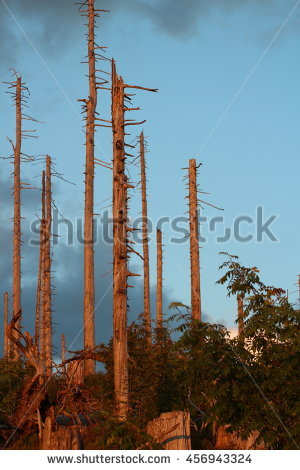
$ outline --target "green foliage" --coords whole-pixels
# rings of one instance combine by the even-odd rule
[[[257,268],[245,268],[238,263],[236,257],[229,256],[229,260],[220,267],[225,267],[229,270],[218,282],[222,284],[226,283],[229,295],[238,294],[244,297],[245,312],[244,345],[239,348],[249,352],[247,356],[242,350],[236,355],[245,354],[239,361],[243,365],[245,378],[236,385],[236,394],[243,405],[243,413],[233,425],[242,433],[255,429],[259,430],[261,437],[270,448],[279,449],[289,448],[295,449],[300,438],[299,414],[300,408],[299,390],[300,380],[299,368],[300,364],[300,311],[294,309],[288,301],[284,290],[263,284],[259,278]],[[237,344],[232,343],[233,348],[236,352]],[[251,387],[252,393],[247,389],[247,385]]]
[[[107,450],[115,450],[120,449],[124,450],[147,449],[159,449],[159,447],[146,433],[133,423],[129,422],[122,422],[104,413],[102,416],[98,418],[96,425],[91,426],[84,435],[84,448],[88,450],[94,450],[98,449]]]
[[[129,386],[129,418],[140,427],[145,426],[149,420],[157,417],[161,413],[165,411],[170,411],[176,394],[175,371],[177,365],[175,353],[169,331],[165,328],[156,330],[154,336],[154,343],[150,344],[148,340],[147,326],[141,315],[137,322],[133,322],[128,329],[128,350],[129,362],[128,366]],[[106,397],[107,401],[104,409],[114,411],[113,398],[113,350],[111,341],[106,351],[105,362],[106,374],[94,378],[90,378],[88,384],[92,383],[92,392],[94,397],[102,398]]]
[[[98,346],[106,370],[86,378],[85,383],[87,399],[95,402],[101,411],[91,416],[95,423],[88,428],[85,438],[85,449],[119,449],[156,448],[145,432],[147,423],[164,412],[189,409],[192,421],[192,448],[207,449],[213,448],[213,430],[216,425],[227,425],[229,432],[235,431],[241,438],[246,438],[255,431],[259,431],[259,437],[269,449],[296,449],[300,439],[300,403],[299,396],[300,374],[300,312],[290,305],[283,290],[265,284],[260,280],[258,268],[241,266],[237,257],[230,255],[221,267],[227,271],[217,283],[227,285],[228,296],[242,296],[244,300],[244,323],[243,337],[230,339],[228,330],[222,325],[205,323],[192,320],[189,307],[177,302],[170,304],[171,315],[163,327],[155,330],[152,344],[148,340],[146,324],[142,316],[128,327],[129,387],[129,410],[128,421],[124,423],[114,418],[113,343]],[[0,408],[3,418],[12,415],[17,405],[21,390],[28,372],[22,364],[2,360],[0,376]],[[48,385],[48,398],[55,402],[60,385],[55,378]],[[26,440],[18,445],[27,447]]]
[[[20,361],[15,362],[4,359],[0,359],[0,422],[9,422],[19,402],[21,392],[24,385],[25,379],[30,374],[30,370],[24,366],[24,364]]]
[[[109,411],[113,414],[114,408],[114,397],[113,382],[112,377],[107,373],[99,372],[85,378],[85,385],[93,397],[97,402],[100,408],[104,410]]]
[[[175,327],[170,331],[183,333],[185,330],[191,326],[192,322],[191,310],[190,307],[180,302],[172,302],[169,306],[169,310],[173,310],[174,314],[170,316],[169,317],[167,321],[168,326],[170,329],[172,324],[173,326],[175,322],[180,324],[175,328]]]

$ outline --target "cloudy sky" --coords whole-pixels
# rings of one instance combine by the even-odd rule
[[[134,128],[129,143],[143,129],[148,139],[149,214],[153,227],[163,218],[170,218],[186,230],[186,187],[182,178],[190,157],[203,163],[199,175],[200,188],[210,194],[202,196],[208,202],[224,208],[224,214],[208,206],[200,213],[209,219],[201,224],[201,230],[207,239],[201,243],[201,265],[203,308],[207,319],[234,327],[236,301],[226,298],[226,289],[215,284],[220,275],[218,267],[221,263],[220,250],[237,254],[245,264],[259,266],[264,281],[295,291],[296,276],[300,270],[297,244],[300,225],[297,195],[299,169],[299,121],[300,107],[299,84],[299,43],[300,3],[295,1],[211,0],[98,0],[98,8],[111,10],[98,20],[98,43],[108,47],[107,56],[116,58],[119,72],[127,83],[160,89],[158,95],[138,91],[133,103],[143,109],[134,116],[139,120],[148,119],[142,128]],[[9,81],[11,66],[20,72],[30,89],[29,113],[44,123],[37,125],[39,140],[24,142],[23,152],[30,154],[51,154],[58,169],[72,185],[58,179],[54,181],[55,202],[64,217],[74,222],[81,219],[83,211],[84,136],[82,132],[81,109],[77,100],[87,96],[86,64],[82,64],[86,53],[84,19],[79,16],[72,0],[0,0],[0,80]],[[68,245],[66,223],[61,222],[56,231],[60,235],[53,249],[55,329],[57,342],[60,333],[65,331],[69,345],[80,348],[82,339],[82,246],[78,242]],[[97,341],[107,341],[111,330],[111,247],[103,238],[103,213],[111,204],[111,172],[101,167],[96,167],[95,198],[98,227],[98,241],[96,245],[96,319]],[[174,222],[165,222],[163,226],[165,245],[165,312],[169,302],[177,300],[189,304],[189,248],[187,239],[177,241],[184,236],[174,232]],[[24,225],[23,266],[23,292],[24,324],[31,330],[33,316],[37,265],[37,248],[32,242],[31,226],[40,208],[40,193],[39,189],[23,192]],[[7,160],[1,160],[0,211],[1,291],[11,291],[11,167]],[[10,155],[7,138],[14,135],[14,117],[10,99],[4,83],[0,88],[1,156]],[[111,130],[102,129],[97,132],[97,158],[111,161]],[[130,319],[142,312],[142,281],[138,279],[129,296]],[[23,164],[23,180],[39,186],[41,165]],[[262,241],[256,239],[257,227],[273,215],[277,217],[270,227],[278,242],[273,241],[264,235]],[[110,119],[110,96],[107,90],[99,94],[99,111],[103,119]],[[132,194],[130,209],[132,218],[139,217],[141,208],[138,188]],[[151,233],[151,260],[152,298],[155,299],[155,239]],[[233,237],[234,220],[242,216],[239,236],[254,235],[247,243]],[[141,261],[132,257],[130,269],[141,273]],[[129,170],[133,181],[138,181],[138,169],[133,164]],[[257,207],[263,207],[262,219],[257,221]],[[228,241],[219,241],[225,232],[230,235]],[[224,222],[211,220],[223,214]],[[109,72],[108,63],[100,66]]]

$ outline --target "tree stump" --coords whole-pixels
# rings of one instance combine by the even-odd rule
[[[217,430],[215,435],[216,441],[214,448],[217,450],[225,450],[229,449],[234,450],[261,450],[265,449],[263,441],[258,444],[256,442],[259,436],[259,432],[257,431],[252,432],[248,438],[244,440],[242,439],[234,432],[230,433],[225,430],[229,427],[227,426],[220,426]]]
[[[42,432],[41,447],[42,450],[79,450],[83,449],[81,439],[79,428],[78,426],[56,426],[54,429],[51,417],[47,417],[45,423],[44,428]]]
[[[175,411],[161,414],[160,417],[149,422],[147,426],[147,433],[152,437],[166,450],[191,450],[190,421],[190,415],[188,411]]]

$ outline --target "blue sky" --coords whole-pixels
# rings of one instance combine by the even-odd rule
[[[203,164],[199,173],[200,188],[212,194],[203,197],[208,202],[224,208],[225,226],[231,227],[235,218],[242,215],[255,216],[257,206],[263,206],[266,218],[275,214],[279,217],[271,227],[279,242],[270,241],[242,243],[232,240],[224,244],[216,243],[216,234],[207,232],[207,226],[200,227],[207,235],[207,242],[201,245],[201,274],[203,310],[213,320],[233,327],[236,308],[235,300],[226,298],[226,289],[215,284],[220,275],[218,268],[222,261],[218,253],[223,250],[238,255],[243,263],[259,267],[264,282],[293,290],[300,269],[298,252],[299,212],[298,204],[300,95],[299,90],[299,5],[287,21],[294,2],[269,2],[274,8],[255,7],[233,8],[226,13],[218,0],[209,12],[196,8],[194,20],[184,18],[189,24],[176,34],[159,22],[131,9],[127,12],[119,7],[99,20],[99,42],[109,47],[107,55],[116,59],[119,72],[127,83],[160,89],[158,94],[138,92],[133,103],[143,109],[134,115],[139,120],[147,119],[147,123],[132,130],[132,139],[143,129],[148,141],[149,216],[155,223],[161,217],[184,216],[186,209],[186,189],[182,177],[189,158],[195,158]],[[24,143],[25,153],[48,153],[56,158],[57,166],[76,186],[60,182],[55,183],[56,202],[65,217],[81,217],[83,209],[83,190],[84,138],[77,99],[87,97],[86,64],[80,64],[85,54],[84,27],[70,1],[66,35],[60,33],[63,42],[58,47],[48,30],[46,42],[44,28],[52,28],[36,17],[22,15],[17,7],[13,10],[29,41],[25,37],[7,11],[7,26],[13,35],[15,47],[6,53],[0,69],[2,81],[10,78],[8,67],[13,66],[21,72],[30,88],[30,114],[46,123],[38,126],[39,141]],[[165,284],[169,299],[190,303],[188,243],[172,244],[168,242],[172,234],[170,227],[165,226]],[[1,108],[1,155],[8,154],[9,148],[4,136],[12,136],[14,131],[13,111],[2,84],[0,104]],[[95,185],[95,204],[111,196],[111,172],[97,166]],[[111,130],[102,129],[97,132],[97,157],[107,161],[111,159]],[[103,119],[109,119],[110,107],[109,91],[99,91],[99,110]],[[139,194],[136,190],[132,195],[130,212],[133,217],[141,212]],[[155,240],[150,245],[152,285],[155,285]],[[111,269],[109,259],[96,266],[96,275],[100,276]],[[23,165],[24,175],[29,178],[40,173],[40,168]],[[210,206],[200,213],[210,218],[221,214]],[[10,171],[6,161],[1,164],[1,179],[6,180]],[[99,7],[108,8],[110,1],[98,0]],[[137,258],[132,260],[136,270],[142,268]],[[216,233],[222,234],[225,228],[220,225]],[[132,168],[133,180],[137,179],[136,170]],[[247,225],[243,224],[243,232],[247,233]]]

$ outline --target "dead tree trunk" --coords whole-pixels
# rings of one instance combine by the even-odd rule
[[[40,223],[40,248],[39,269],[40,283],[38,279],[37,289],[36,310],[36,334],[38,337],[36,341],[36,345],[40,353],[42,362],[46,367],[46,347],[45,326],[46,322],[45,313],[45,245],[46,217],[46,181],[45,170],[42,173],[42,217]]]
[[[157,229],[157,234],[156,238],[157,246],[157,273],[156,296],[156,327],[161,329],[163,318],[163,310],[162,306],[163,292],[163,259],[162,238],[162,234],[161,230]]]
[[[40,330],[41,324],[40,326],[41,316],[41,245],[40,246],[40,254],[38,268],[37,288],[36,289],[36,300],[35,321],[35,343],[39,351],[40,349]],[[40,231],[41,233],[41,228]],[[41,244],[41,240],[40,243]]]
[[[13,250],[13,316],[21,309],[21,186],[20,169],[21,155],[22,133],[22,81],[20,77],[18,77],[16,83],[16,98],[15,102],[16,106],[16,138],[14,148],[14,207]],[[13,347],[14,351],[14,355],[17,360],[20,356],[19,349]],[[20,329],[20,324],[17,324],[17,329]]]
[[[244,328],[244,308],[243,297],[239,295],[237,296],[238,310],[238,336],[240,340],[243,340]]]
[[[115,64],[113,61],[112,66],[112,113],[113,135],[113,251],[113,322],[114,374],[115,396],[117,412],[120,419],[126,419],[128,408],[128,363],[127,340],[127,261],[128,256],[127,249],[127,178],[125,174],[125,150],[124,141],[125,137],[124,124],[124,86],[122,78],[117,75]]]
[[[66,358],[66,343],[65,336],[63,333],[61,336],[61,352],[62,362],[65,362]]]
[[[52,202],[51,179],[51,159],[48,155],[46,158],[46,168],[45,191],[45,199],[46,215],[45,222],[44,245],[44,280],[43,284],[44,292],[44,319],[45,343],[46,376],[50,376],[52,373],[52,320],[51,297],[51,237],[52,215]]]
[[[27,114],[23,114],[23,107],[26,106],[26,102],[29,92],[28,88],[17,73],[13,69],[14,80],[10,82],[5,82],[15,91],[11,92],[16,111],[16,127],[15,142],[9,139],[11,143],[13,151],[13,203],[14,207],[13,222],[13,252],[12,287],[12,314],[15,315],[21,310],[21,222],[21,191],[25,184],[26,189],[31,189],[28,184],[21,182],[21,161],[30,161],[33,159],[22,152],[22,138],[35,137],[35,130],[24,130],[22,125],[23,119],[27,121],[38,122]],[[20,356],[20,351],[13,341],[11,344],[11,356],[18,360]],[[17,341],[20,337],[21,319],[20,316],[14,332]]]
[[[35,343],[39,351],[43,350],[45,354],[44,348],[42,336],[43,336],[43,326],[42,322],[44,321],[43,307],[42,294],[43,290],[44,268],[44,238],[43,230],[45,222],[45,171],[43,171],[42,176],[42,195],[41,199],[42,203],[42,216],[40,222],[40,250],[39,255],[38,274],[36,294],[36,302],[35,325]]]
[[[143,123],[129,122],[125,120],[125,112],[133,110],[137,108],[130,108],[124,103],[130,101],[130,96],[124,92],[125,88],[135,88],[150,91],[157,91],[141,87],[124,84],[122,77],[118,76],[116,70],[115,62],[112,60],[112,117],[113,141],[113,335],[115,399],[118,418],[125,421],[128,409],[128,364],[127,341],[127,290],[129,286],[126,279],[130,276],[136,276],[136,274],[128,272],[128,261],[129,253],[136,253],[134,249],[128,247],[127,233],[133,230],[127,226],[127,204],[128,198],[126,189],[135,187],[128,183],[128,179],[125,173],[125,166],[126,156],[130,156],[125,150],[125,126],[142,124]]]
[[[93,228],[94,206],[94,176],[95,164],[94,155],[95,123],[95,117],[97,102],[96,68],[95,45],[95,17],[94,0],[88,0],[88,8],[87,12],[88,20],[88,53],[89,75],[89,98],[86,102],[86,158],[85,181],[85,204],[84,227],[84,348],[91,351],[95,346],[95,322],[94,315],[95,297],[94,274],[94,239]],[[85,363],[85,375],[95,374],[95,360],[88,359]]]
[[[142,204],[142,230],[143,252],[144,280],[144,316],[149,334],[149,340],[151,343],[151,318],[150,295],[150,279],[149,256],[148,226],[147,198],[147,183],[146,174],[145,151],[145,144],[143,131],[140,136],[140,153],[141,175]]]
[[[195,159],[189,159],[189,214],[190,236],[190,253],[191,275],[191,306],[193,319],[201,321],[201,303],[200,280],[200,265],[199,242],[199,231],[198,208],[198,200],[197,193],[198,195],[197,180],[197,168]]]
[[[5,292],[4,295],[4,357],[7,358],[9,357],[9,348],[7,332],[8,320],[8,292]]]

